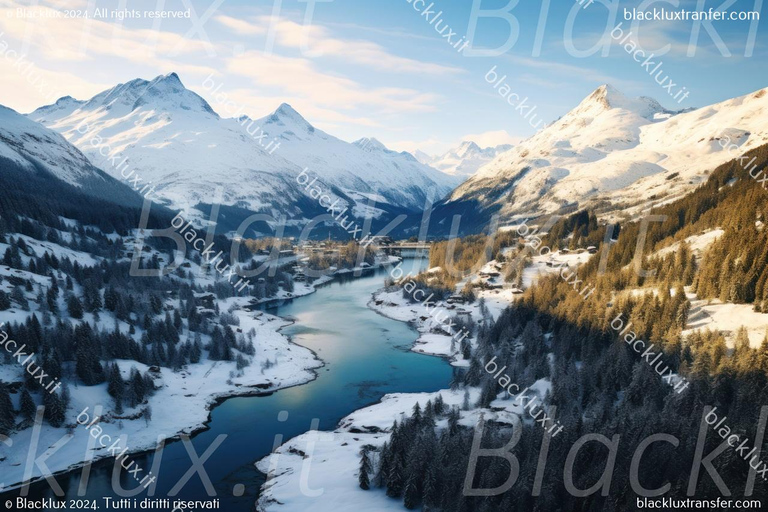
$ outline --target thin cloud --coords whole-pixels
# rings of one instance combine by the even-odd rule
[[[220,15],[215,16],[214,20],[236,33],[240,35],[253,35],[264,34],[266,31],[265,26],[258,25],[224,15],[220,14]]]
[[[334,36],[330,30],[323,26],[316,24],[306,25],[289,20],[267,16],[259,16],[246,21],[220,15],[215,20],[241,35],[263,34],[270,30],[274,30],[276,43],[286,48],[300,49],[307,58],[333,58],[340,59],[381,71],[403,73],[434,74],[441,75],[466,73],[462,68],[432,63],[395,55],[377,43],[359,39],[347,39]]]
[[[280,91],[287,97],[296,97],[310,102],[321,107],[348,110],[359,107],[368,109],[377,107],[382,113],[405,112],[430,112],[438,109],[432,104],[439,98],[432,93],[425,93],[411,89],[392,87],[379,87],[367,88],[361,84],[345,77],[328,74],[318,70],[312,61],[304,58],[287,57],[275,54],[267,55],[259,51],[252,51],[227,59],[227,71],[249,78],[257,86],[274,88]]]

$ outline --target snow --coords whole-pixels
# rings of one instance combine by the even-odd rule
[[[379,403],[354,412],[341,420],[333,432],[309,431],[280,446],[273,454],[257,462],[258,469],[269,475],[257,504],[257,511],[301,512],[312,509],[356,512],[360,510],[373,511],[389,511],[398,506],[379,489],[364,491],[358,487],[359,453],[364,445],[380,446],[389,438],[388,432],[394,421],[410,413],[416,402],[423,406],[429,400],[433,401],[439,393],[400,393],[385,395]],[[451,336],[437,331],[448,329],[435,319],[444,318],[462,310],[468,312],[475,323],[482,319],[478,301],[449,310],[450,305],[442,301],[436,302],[431,316],[422,303],[408,303],[401,290],[393,291],[382,289],[373,294],[368,306],[383,315],[413,325],[420,333],[411,350],[418,352],[449,358],[454,366],[466,366],[467,362],[451,349]],[[520,405],[514,405],[512,401],[499,399],[493,402],[491,409],[473,409],[461,412],[460,425],[474,427],[482,413],[488,419],[515,425],[523,411]],[[514,298],[508,290],[483,290],[477,295],[484,298],[491,317],[495,319]],[[461,406],[464,400],[464,390],[441,390],[440,393],[448,407]],[[550,387],[549,381],[541,380],[530,387],[533,392],[543,398]],[[479,397],[479,389],[470,389],[470,404],[475,403]],[[437,420],[437,428],[446,427],[446,419]],[[495,262],[490,262],[490,268],[495,268]]]
[[[30,120],[13,110],[0,105],[0,157],[9,159],[30,172],[34,172],[38,165],[47,169],[57,177],[70,184],[78,187],[91,180],[105,180],[105,178],[94,173],[92,166],[86,157],[70,144],[58,133]]]
[[[363,446],[368,444],[379,446],[389,438],[388,432],[377,432],[381,430],[389,430],[395,420],[405,414],[409,414],[417,401],[423,407],[427,400],[434,400],[438,393],[414,393],[410,394],[390,394],[385,396],[380,403],[354,412],[341,420],[338,428],[332,432],[311,431],[289,441],[278,448],[276,453],[257,462],[258,469],[266,474],[273,469],[273,476],[263,487],[257,506],[259,512],[304,512],[308,510],[316,510],[389,512],[402,506],[387,497],[383,490],[373,488],[367,492],[358,487],[359,452]],[[463,391],[440,391],[447,406],[461,405],[463,401]],[[477,412],[462,412],[461,425],[475,425]],[[472,391],[471,402],[475,402],[480,394],[477,390]],[[445,420],[439,420],[438,427],[445,426]]]
[[[16,277],[21,279],[30,280],[33,284],[42,285],[46,287],[50,286],[51,282],[49,277],[37,274],[24,270],[15,269],[4,265],[0,265],[0,274],[4,279],[3,285],[10,285],[6,282],[8,277]],[[1,246],[0,250],[5,250]]]
[[[303,512],[307,510],[332,510],[336,512],[380,511],[388,512],[402,508],[402,504],[387,497],[383,489],[372,488],[366,491],[359,488],[358,481],[361,449],[367,445],[380,446],[389,439],[389,431],[394,421],[410,414],[417,401],[423,409],[426,402],[441,395],[448,408],[461,407],[464,400],[464,390],[442,390],[436,393],[388,394],[379,403],[357,411],[342,419],[333,432],[311,431],[295,438],[280,446],[273,455],[264,458],[256,464],[259,470],[270,475],[257,504],[257,510],[261,512]],[[533,419],[523,409],[522,404],[516,405],[512,399],[497,398],[488,409],[460,410],[460,425],[471,428],[477,424],[482,413],[485,420],[514,425],[520,422],[533,423]],[[542,399],[551,388],[550,381],[542,379],[530,386],[529,396],[537,395]],[[471,405],[479,399],[479,390],[469,388]],[[435,422],[438,429],[446,428],[447,420],[442,417]]]
[[[451,350],[452,334],[447,326],[442,322],[438,321],[452,317],[460,309],[452,310],[446,309],[446,304],[442,302],[436,302],[433,317],[429,314],[432,309],[428,310],[421,302],[408,303],[401,290],[391,291],[380,290],[374,294],[368,306],[386,317],[409,323],[420,333],[411,350],[421,353],[449,358],[453,366],[465,366],[469,363],[461,358],[459,343],[455,342],[454,350]],[[461,310],[468,309],[462,306]],[[456,332],[456,337],[461,336]]]
[[[611,86],[601,86],[571,111],[530,138],[494,159],[452,193],[450,201],[478,199],[485,207],[491,206],[486,198],[489,189],[505,190],[508,194],[490,194],[506,216],[534,211],[538,214],[553,212],[565,205],[577,204],[581,209],[604,200],[615,206],[621,205],[626,213],[636,213],[630,206],[637,205],[640,209],[650,200],[660,202],[679,197],[706,179],[705,172],[752,149],[768,142],[768,98],[767,89],[691,111],[677,113],[666,111],[651,98],[629,99]],[[726,149],[725,136],[739,146],[737,151]]]
[[[574,268],[588,261],[593,255],[586,252],[571,252],[563,254],[559,251],[551,253],[547,255],[539,255],[536,250],[532,252],[536,256],[532,256],[531,265],[527,266],[523,271],[522,287],[526,289],[536,284],[542,275],[559,274],[562,267],[557,266],[565,263],[569,268]]]
[[[470,304],[449,304],[445,301],[436,301],[428,307],[422,302],[410,302],[403,295],[402,290],[390,291],[382,289],[374,293],[368,307],[389,318],[409,323],[420,333],[411,349],[411,351],[448,358],[453,366],[464,367],[468,365],[468,361],[463,359],[459,351],[462,334],[458,329],[448,326],[449,319],[459,314],[468,314],[475,326],[483,320],[479,299],[484,299],[486,307],[492,319],[498,318],[501,313],[514,299],[511,289],[493,290],[476,290],[477,300]],[[473,338],[466,337],[467,341],[473,342]],[[454,346],[452,350],[452,339]]]
[[[422,163],[430,166],[452,176],[469,177],[473,175],[483,166],[491,161],[500,154],[510,150],[513,146],[507,144],[494,147],[481,148],[475,143],[471,141],[464,141],[457,147],[452,149],[441,155],[430,156],[422,152],[418,152],[416,158]]]
[[[695,256],[699,259],[702,257],[705,250],[724,233],[724,230],[717,228],[719,229],[709,230],[697,235],[690,236],[683,241],[688,244]],[[676,252],[679,248],[682,242],[675,242],[674,244],[659,250],[652,255],[655,256],[664,256],[668,254]]]
[[[752,305],[744,304],[723,303],[718,300],[703,300],[693,297],[689,314],[687,329],[682,332],[684,336],[697,329],[707,330],[705,329],[717,330],[725,336],[727,345],[733,348],[737,330],[742,326],[747,328],[751,348],[758,348],[768,332],[768,314],[755,312]]]
[[[279,214],[296,213],[296,203],[305,194],[295,179],[306,167],[328,186],[356,192],[363,205],[369,196],[397,206],[422,207],[424,194],[442,197],[458,184],[458,180],[420,163],[410,154],[391,151],[377,143],[363,147],[345,142],[315,128],[288,104],[282,104],[270,115],[254,120],[247,117],[221,118],[200,96],[185,88],[178,76],[172,73],[149,81],[137,79],[105,91],[84,102],[63,102],[67,107],[46,106],[27,116],[59,132],[88,155],[95,164],[117,179],[133,170],[144,182],[154,184],[158,197],[168,202],[171,208],[190,214],[197,203],[212,203],[221,188],[221,203]],[[104,154],[120,154],[116,166]],[[124,157],[129,159],[126,167],[119,167]]]
[[[189,365],[177,374],[166,368],[161,368],[161,388],[148,400],[152,410],[152,420],[147,425],[143,419],[116,419],[105,415],[101,423],[103,430],[114,437],[126,436],[125,444],[132,452],[153,449],[159,437],[170,438],[183,434],[190,434],[203,428],[213,404],[220,398],[271,391],[304,383],[314,378],[314,369],[323,365],[310,350],[292,343],[277,330],[291,322],[260,312],[253,312],[237,309],[235,313],[240,320],[240,327],[245,333],[252,328],[256,330],[255,344],[257,352],[250,366],[246,367],[241,377],[230,377],[235,370],[235,362],[203,360],[200,364]],[[96,386],[71,388],[72,402],[66,416],[68,425],[73,426],[72,437],[67,440],[65,428],[57,429],[45,424],[40,431],[39,452],[43,451],[64,437],[63,445],[46,461],[52,472],[62,471],[82,461],[101,458],[110,455],[88,444],[91,439],[86,430],[75,423],[76,416],[87,407],[92,414],[97,406],[103,406],[106,413],[114,404],[106,391],[107,383]],[[0,462],[5,488],[11,488],[23,479],[28,449],[34,433],[33,429],[26,429],[9,436],[13,446],[3,448],[4,457]],[[1,378],[17,381],[21,379],[22,366],[7,365],[2,367]],[[116,361],[125,377],[133,366],[143,372],[148,368],[134,361]],[[222,309],[235,305],[241,308],[247,303],[247,298],[232,298],[222,302]],[[123,417],[144,410],[141,404],[136,410],[126,409]],[[278,363],[270,368],[262,369],[262,363],[268,360]],[[168,404],[183,403],[185,407],[168,407]],[[41,476],[36,466],[32,478]]]
[[[17,234],[14,238],[23,239],[36,256],[41,257],[47,252],[59,258],[68,257],[73,263],[76,261],[82,266],[88,267],[97,265],[100,262],[90,254],[80,251],[76,251],[52,242],[37,240],[29,236]],[[0,250],[4,251],[8,244],[0,244]]]
[[[751,304],[744,304],[724,303],[716,299],[707,300],[698,298],[696,294],[691,291],[691,287],[686,287],[686,298],[691,302],[686,329],[682,331],[682,336],[687,336],[696,330],[714,330],[723,334],[729,347],[733,347],[738,329],[744,326],[747,330],[751,348],[756,348],[760,346],[768,331],[768,314],[755,312]],[[638,298],[650,293],[657,296],[660,290],[656,287],[628,289],[621,293]],[[672,287],[669,291],[671,296],[675,296],[676,290]]]

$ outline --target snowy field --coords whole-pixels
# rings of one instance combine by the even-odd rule
[[[469,315],[476,327],[483,320],[478,300],[471,304],[456,304],[454,309],[447,309],[452,306],[443,301],[438,301],[428,308],[421,302],[410,302],[404,297],[401,290],[393,291],[379,290],[373,294],[373,299],[367,304],[370,308],[389,318],[411,324],[420,334],[411,350],[420,353],[448,358],[453,366],[467,367],[468,361],[464,360],[459,352],[461,335],[457,329],[453,329],[454,337],[447,326],[448,320],[456,315]],[[478,293],[478,299],[482,297],[492,318],[496,319],[507,305],[512,301],[513,296],[510,290],[484,290]],[[452,339],[457,340],[452,350]]]
[[[768,331],[768,315],[754,311],[752,304],[743,304],[723,303],[718,300],[702,300],[696,299],[691,301],[691,307],[686,331],[682,331],[684,336],[697,329],[708,329],[720,331],[724,335],[728,346],[733,348],[738,328],[744,326],[747,330],[751,347],[756,348],[760,346]]]
[[[522,285],[526,289],[536,284],[542,275],[555,274],[560,272],[558,265],[565,264],[571,269],[575,269],[575,267],[588,261],[593,255],[587,252],[578,253],[574,252],[564,253],[558,251],[547,255],[538,255],[532,256],[532,263],[523,270],[523,276]],[[536,254],[535,250],[532,254]]]
[[[698,235],[691,236],[685,239],[684,242],[689,244],[690,248],[698,260],[702,257],[705,250],[725,232],[721,229],[713,229],[715,230],[706,231]],[[677,242],[660,250],[653,254],[653,256],[664,256],[668,254],[676,252],[680,246],[682,242]]]
[[[387,497],[384,490],[373,487],[367,491],[359,489],[358,482],[361,448],[367,445],[380,446],[389,439],[389,432],[393,422],[411,414],[414,405],[418,402],[422,409],[428,400],[434,401],[439,393],[448,407],[457,406],[460,410],[460,425],[471,428],[477,424],[481,414],[485,420],[515,425],[520,417],[528,424],[534,423],[528,413],[503,393],[492,403],[490,409],[480,409],[471,407],[479,398],[479,389],[469,388],[469,410],[463,410],[464,390],[452,391],[448,389],[433,393],[388,394],[379,403],[354,412],[341,420],[337,429],[332,432],[311,431],[288,441],[275,452],[257,463],[258,469],[271,476],[263,487],[257,506],[258,512],[304,512],[309,510],[343,512],[389,512],[402,509],[402,503]],[[549,381],[540,380],[530,387],[542,399],[550,388]],[[443,429],[448,425],[445,417],[436,420],[437,429]],[[375,463],[375,452],[371,454]]]

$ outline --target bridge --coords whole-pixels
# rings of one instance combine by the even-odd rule
[[[378,247],[387,254],[403,256],[404,253],[411,255],[428,254],[431,248],[431,244],[422,242],[402,242]]]

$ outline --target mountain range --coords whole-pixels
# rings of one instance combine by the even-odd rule
[[[460,176],[465,178],[473,175],[476,171],[502,153],[510,150],[513,146],[509,144],[500,145],[493,147],[482,148],[474,142],[468,140],[462,142],[456,147],[449,150],[441,155],[431,156],[421,151],[417,151],[414,155],[421,163],[428,165],[445,173],[454,176]]]
[[[223,118],[201,97],[183,85],[177,74],[171,73],[149,81],[138,79],[115,86],[83,102],[67,97],[31,112],[29,118],[59,132],[100,167],[118,179],[132,171],[146,183],[151,183],[160,202],[175,210],[182,210],[191,216],[204,215],[212,203],[225,205],[224,217],[229,219],[228,227],[232,228],[252,212],[265,212],[277,218],[284,216],[298,225],[296,219],[307,218],[326,212],[296,180],[302,172],[317,179],[314,183],[361,218],[366,211],[383,221],[397,213],[419,211],[427,199],[435,201],[448,194],[460,182],[460,178],[449,176],[418,162],[411,154],[392,151],[374,139],[362,139],[354,143],[347,143],[314,127],[288,104],[282,104],[270,115],[257,119],[245,117]]]
[[[220,204],[224,230],[232,230],[256,211],[287,218],[296,231],[304,227],[308,218],[327,212],[297,179],[302,172],[360,219],[372,215],[375,229],[402,213],[411,218],[395,234],[412,234],[426,200],[437,201],[431,219],[430,236],[446,235],[456,214],[462,215],[461,234],[480,231],[497,214],[503,223],[550,213],[567,213],[580,208],[594,208],[604,217],[626,216],[684,195],[704,181],[714,167],[768,141],[768,88],[695,110],[669,111],[649,97],[631,99],[609,85],[601,85],[574,108],[535,135],[512,147],[481,148],[470,140],[439,157],[392,151],[374,138],[362,138],[350,144],[316,128],[285,102],[271,114],[261,118],[222,118],[203,98],[186,88],[174,72],[149,81],[138,79],[114,87],[82,102],[66,96],[23,117],[8,109],[0,111],[5,120],[0,131],[0,156],[27,168],[43,168],[67,183],[104,196],[106,190],[130,191],[128,186],[117,187],[107,177],[126,183],[124,171],[130,169],[146,183],[151,183],[159,203],[202,219],[212,204]],[[327,222],[325,235],[332,231],[334,222]]]
[[[469,231],[476,230],[496,214],[501,222],[553,213],[565,213],[581,208],[597,208],[605,217],[630,215],[652,206],[684,195],[703,182],[714,167],[768,142],[768,88],[709,106],[678,112],[668,111],[653,99],[645,97],[630,99],[610,85],[601,85],[572,110],[533,136],[500,155],[480,169],[439,204],[433,217],[445,227],[449,218],[456,213],[471,214]]]

